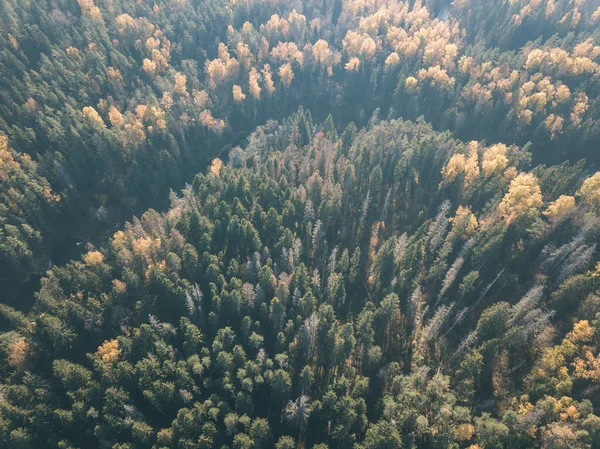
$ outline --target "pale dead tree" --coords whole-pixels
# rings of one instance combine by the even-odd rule
[[[306,428],[311,411],[309,396],[302,395],[295,401],[289,401],[286,407],[285,412],[286,418],[292,425],[298,429],[298,440],[302,442],[305,428]]]
[[[293,294],[293,305],[296,307],[300,306],[299,305],[299,301],[302,295],[298,287],[295,287]]]
[[[320,244],[321,240],[324,235],[322,227],[322,220],[317,220],[313,228],[312,235],[312,257],[316,259]]]
[[[461,257],[466,258],[471,251],[473,247],[474,247],[476,243],[476,237],[472,237],[467,240],[463,246],[459,255]]]
[[[580,247],[568,257],[561,271],[558,276],[558,282],[562,282],[571,276],[580,272],[581,272],[587,268],[592,260],[596,250],[596,244],[590,245],[592,246],[584,245]]]
[[[419,341],[419,347],[425,348],[426,344],[434,340],[439,334],[441,329],[450,313],[453,304],[449,305],[443,305],[437,308],[433,316],[427,323],[424,327],[421,333]]]
[[[242,299],[244,300],[245,304],[249,306],[253,306],[256,298],[256,291],[253,285],[247,282],[242,285]]]
[[[430,248],[433,253],[436,250],[442,242],[445,236],[448,225],[448,218],[447,216],[450,209],[450,201],[446,200],[439,206],[438,213],[433,221],[430,225],[428,235]]]
[[[464,263],[464,257],[458,257],[454,262],[447,272],[444,279],[436,304],[437,305],[454,282],[458,274]]]
[[[369,127],[371,128],[378,124],[380,120],[379,116],[380,114],[380,109],[379,107],[375,109],[368,123]]]
[[[553,244],[549,244],[544,247],[542,251],[542,257],[546,259],[542,262],[541,267],[545,270],[547,274],[553,277],[557,275],[566,259],[581,247],[584,239],[581,235],[574,237],[569,243],[564,244],[557,248]]]
[[[312,201],[309,198],[306,202],[304,213],[304,217],[303,219],[305,223],[311,222],[313,221],[315,217],[315,213]]]
[[[556,276],[559,272],[564,264],[570,265],[567,259],[573,254],[589,248],[584,245],[584,242],[588,235],[600,225],[600,218],[596,218],[585,223],[585,224],[576,236],[568,243],[564,244],[557,248],[552,244],[546,245],[542,251],[541,256],[543,260],[541,265],[548,275],[552,276]]]
[[[316,351],[317,335],[317,331],[319,322],[319,318],[316,312],[313,312],[309,317],[305,319],[303,324],[301,328],[301,333],[307,344],[308,350],[308,355],[307,359],[310,361],[313,358]]]
[[[314,287],[316,291],[320,291],[321,285],[321,277],[319,272],[317,268],[315,268],[312,275],[311,279],[311,283],[313,287]]]
[[[469,310],[473,310],[478,304],[485,296],[505,271],[504,267],[498,274],[494,280],[487,286],[478,299]]]
[[[295,261],[300,261],[300,259],[302,252],[302,241],[298,238],[296,238],[294,242],[293,248],[293,254]]]
[[[449,330],[448,332],[450,332],[450,331],[455,325],[460,324],[467,314],[467,313],[469,309],[468,307],[465,307],[459,311],[456,315],[454,322],[452,326]]]
[[[424,296],[420,285],[417,285],[411,296],[410,303],[410,312],[411,316],[415,317],[415,318],[421,314],[424,302]]]
[[[194,193],[191,185],[186,183],[185,187],[184,187],[181,192],[183,196],[179,197],[176,192],[171,189],[169,195],[171,205],[170,210],[191,211],[199,209],[197,197]]]
[[[328,262],[327,270],[328,274],[333,274],[331,273],[335,272],[337,260],[336,261],[337,257],[338,248],[337,247],[333,249]]]
[[[463,338],[457,349],[453,355],[450,359],[449,362],[453,360],[455,357],[459,357],[465,353],[476,343],[477,339],[477,331],[473,330]]]
[[[527,313],[523,319],[523,325],[521,333],[523,340],[527,340],[538,335],[550,325],[552,317],[555,315],[555,311],[544,311],[538,308]]]
[[[509,327],[516,325],[521,322],[522,318],[529,312],[537,307],[543,295],[543,286],[539,285],[532,287],[528,292],[518,303],[513,306],[513,316],[508,322]]]
[[[285,264],[290,272],[293,272],[295,266],[294,253],[293,248],[289,248],[289,249],[284,248],[282,251],[282,258],[285,262]]]
[[[457,277],[459,272],[463,265],[471,250],[474,246],[476,241],[474,237],[471,237],[463,246],[459,255],[450,268],[446,274],[437,300],[435,305],[436,307],[451,286],[452,286]]]
[[[389,208],[391,197],[392,190],[391,186],[386,195],[382,209],[381,215],[380,217],[380,221],[385,221]]]
[[[408,237],[405,231],[397,240],[394,249],[394,261],[396,265],[400,265],[404,260],[408,244]]]
[[[149,324],[159,335],[164,336],[170,333],[176,333],[176,329],[169,323],[162,323],[156,316],[149,314],[148,316]]]
[[[286,407],[285,412],[287,420],[293,425],[299,429],[303,429],[306,425],[311,412],[309,396],[302,395],[294,401],[289,401]]]
[[[188,315],[192,316],[197,313],[200,314],[202,311],[202,299],[203,295],[198,284],[196,283],[191,286],[191,291],[186,291],[186,304],[188,311]]]
[[[261,257],[258,252],[254,252],[250,259],[246,265],[246,275],[252,279],[256,279],[261,267]]]
[[[361,229],[363,228],[369,209],[369,208],[371,201],[370,190],[368,190],[365,198],[363,201],[361,208],[362,214],[361,213],[360,223],[359,225]]]

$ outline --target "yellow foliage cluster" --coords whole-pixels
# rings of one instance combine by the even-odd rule
[[[79,55],[79,50],[76,48],[72,46],[68,46],[70,47],[67,47],[66,52],[69,57],[74,58]]]
[[[467,424],[462,424],[457,427],[455,431],[455,438],[460,441],[467,441],[471,439],[475,432],[475,427],[471,424],[465,423]]]
[[[0,162],[2,165],[6,165],[17,168],[21,165],[15,160],[13,155],[11,151],[9,151],[8,146],[8,138],[4,135],[0,133]]]
[[[101,15],[100,8],[96,7],[93,0],[77,0],[83,14],[91,17],[95,19],[101,19]]]
[[[315,61],[324,66],[329,67],[333,67],[337,65],[341,60],[341,56],[339,53],[332,50],[331,49],[328,42],[320,38],[313,46],[307,45],[306,49],[310,51]]]
[[[562,195],[554,201],[550,203],[550,204],[546,211],[544,211],[544,215],[548,218],[551,223],[558,223],[563,221],[575,207],[575,198],[571,196],[566,195]]]
[[[453,226],[453,230],[459,230],[463,238],[469,237],[477,231],[479,224],[477,219],[471,211],[469,207],[459,206],[456,212],[455,216],[449,219]]]
[[[166,115],[165,111],[158,107],[155,106],[139,105],[135,107],[136,117],[129,116],[129,121],[135,121],[135,118],[148,126],[149,131],[151,130],[150,128],[154,126],[161,130],[165,130],[167,125],[166,120]]]
[[[305,15],[302,14],[297,12],[294,8],[291,13],[288,16],[288,21],[292,29],[300,30],[304,28],[306,25],[307,20]]]
[[[467,188],[473,184],[473,183],[480,175],[478,150],[479,144],[475,141],[471,141],[468,145],[467,149],[468,153],[467,156],[459,153],[452,156],[442,171],[442,174],[447,182],[453,182],[460,175],[464,175],[464,187]]]
[[[550,134],[551,139],[555,139],[557,135],[561,133],[563,128],[564,119],[559,116],[554,114],[550,114],[544,121],[544,125]]]
[[[8,363],[9,366],[19,371],[23,369],[29,352],[29,346],[26,341],[22,337],[18,337],[11,343],[9,348]]]
[[[279,42],[276,47],[271,50],[270,56],[279,62],[289,63],[296,62],[302,67],[304,62],[304,57],[303,53],[299,49],[296,43],[292,42]]]
[[[508,148],[505,144],[499,143],[486,149],[483,154],[482,167],[485,176],[489,176],[505,169],[508,164],[508,159],[506,155]]]
[[[218,58],[213,60],[207,60],[205,64],[205,71],[208,77],[210,87],[214,89],[226,80],[235,76],[239,70],[239,63],[236,59],[231,57],[226,45],[222,43],[219,43],[218,50]]]
[[[118,231],[114,233],[112,240],[112,247],[117,251],[118,251],[123,248],[127,244],[128,240],[128,236],[122,231]]]
[[[112,127],[119,127],[123,126],[124,122],[124,120],[123,116],[115,106],[111,105],[109,109],[109,113],[108,114],[110,123]]]
[[[593,13],[591,16],[591,20],[593,24],[600,22],[600,6],[598,6],[598,7]]]
[[[360,66],[360,60],[356,57],[351,57],[349,61],[345,66],[346,71],[353,71],[355,72],[359,70]]]
[[[156,30],[153,35],[146,40],[145,45],[147,51],[151,54],[151,58],[144,58],[142,62],[142,69],[150,78],[157,74],[168,68],[171,50],[171,43],[167,38],[163,36],[161,30]]]
[[[284,18],[282,18],[277,14],[273,14],[267,23],[260,27],[261,31],[265,32],[271,37],[281,35],[284,37],[288,37],[290,30],[290,25],[289,21]]]
[[[121,350],[119,347],[118,341],[115,339],[105,341],[102,345],[98,347],[96,354],[102,361],[108,364],[112,364],[118,360],[121,354]]]
[[[232,88],[232,93],[234,101],[239,103],[243,101],[246,97],[246,96],[243,92],[241,87],[238,85],[234,84]]]
[[[204,90],[199,91],[194,89],[192,92],[192,97],[194,106],[199,110],[203,110],[210,106],[210,99],[208,93]]]
[[[123,79],[121,72],[117,69],[113,67],[107,67],[106,70],[107,77],[112,80],[121,82]]]
[[[573,76],[579,76],[585,74],[591,75],[600,73],[600,65],[592,60],[590,56],[594,56],[595,49],[588,53],[583,53],[583,48],[578,49],[578,54],[586,54],[586,56],[578,56],[574,53],[571,54],[559,47],[555,47],[548,49],[533,48],[529,53],[524,67],[530,71],[540,71],[543,73],[552,75],[558,73]]]
[[[19,45],[18,41],[15,36],[10,33],[8,33],[8,38],[11,45],[14,50],[18,50],[19,49]]]
[[[201,111],[199,116],[199,120],[202,126],[204,126],[214,131],[219,132],[225,128],[225,124],[223,120],[216,119],[212,116],[212,112],[208,109],[204,109],[206,110]]]
[[[147,75],[151,77],[153,77],[157,71],[157,67],[156,63],[149,59],[148,58],[144,58],[142,64],[142,68]]]
[[[576,102],[570,115],[570,120],[575,127],[581,125],[582,119],[583,114],[587,111],[588,107],[588,99],[587,95],[583,92],[578,94]]]
[[[465,161],[465,176],[464,181],[465,187],[469,187],[480,176],[479,163],[479,158],[478,151],[479,145],[477,141],[471,141],[468,145],[468,157]]]
[[[271,68],[269,64],[265,64],[261,72],[263,78],[265,90],[270,94],[271,94],[275,92],[275,86],[273,81],[272,76]]]
[[[140,120],[133,119],[124,124],[122,131],[124,131],[119,134],[119,138],[124,148],[128,148],[137,147],[145,142],[146,136],[143,125]]]
[[[224,164],[222,160],[218,158],[214,158],[211,164],[210,170],[215,176],[219,176]]]
[[[87,253],[86,253],[83,258],[85,263],[90,266],[94,266],[102,264],[104,260],[104,255],[98,251],[91,251]]]
[[[243,67],[247,70],[251,67],[254,62],[254,57],[248,45],[242,42],[238,42],[236,45],[235,52],[238,60]]]
[[[114,279],[112,282],[113,288],[116,293],[121,294],[125,293],[127,289],[127,287],[125,283],[124,282],[117,279]]]
[[[279,76],[283,84],[287,87],[289,87],[294,77],[293,69],[289,63],[287,63],[279,67]]]
[[[181,73],[177,72],[176,71],[174,76],[175,80],[173,91],[178,94],[183,95],[187,94],[186,85],[187,79],[185,75]]]
[[[415,94],[418,90],[418,81],[415,77],[410,76],[406,78],[405,83],[405,88],[408,94]]]
[[[155,248],[160,248],[161,244],[160,239],[153,239],[150,237],[141,237],[132,241],[133,254],[149,258],[152,252]]]
[[[460,32],[457,25],[437,20],[432,20],[427,9],[417,2],[409,12],[407,4],[402,4],[401,9],[390,10],[386,37],[393,50],[401,56],[412,57],[421,57],[424,65],[440,65],[448,71],[454,70],[460,42]]]
[[[386,58],[385,62],[385,66],[387,67],[391,67],[395,66],[400,62],[400,58],[397,52],[393,52]]]
[[[249,92],[254,99],[260,99],[261,93],[261,89],[258,82],[260,78],[260,75],[254,67],[250,71],[248,75],[249,79],[248,81],[249,85]]]
[[[134,24],[134,19],[128,14],[120,14],[115,19],[120,33],[122,33],[127,29],[125,28],[132,27]]]
[[[584,357],[575,359],[574,363],[575,369],[574,373],[575,377],[577,377],[590,380],[596,383],[600,382],[600,355],[595,355],[590,351],[586,351]]]
[[[522,173],[510,182],[509,190],[501,202],[498,207],[499,211],[504,217],[509,224],[519,219],[534,216],[536,215],[543,202],[541,191],[537,178],[532,173]]]
[[[367,58],[371,58],[375,55],[377,48],[377,44],[371,36],[365,33],[360,34],[352,30],[349,30],[342,42],[343,48],[346,53],[349,57],[356,57],[361,56]]]
[[[581,187],[577,193],[586,203],[597,206],[600,205],[600,171],[585,179]]]
[[[420,69],[417,74],[417,78],[421,81],[425,80],[429,80],[432,86],[444,89],[449,89],[453,87],[455,82],[455,78],[449,76],[446,70],[437,65],[438,66],[432,66],[427,69]]]
[[[465,169],[466,159],[463,154],[454,154],[450,159],[442,171],[442,176],[443,174],[445,180],[449,182],[453,182],[459,175],[463,174]]]
[[[82,109],[82,110],[84,117],[89,120],[92,124],[94,124],[103,128],[107,127],[106,126],[102,118],[93,106],[87,106]]]

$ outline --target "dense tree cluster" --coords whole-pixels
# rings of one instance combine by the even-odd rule
[[[107,448],[365,448],[595,448],[600,440],[599,395],[600,368],[600,274],[598,262],[600,175],[584,173],[581,164],[531,167],[530,154],[518,146],[471,141],[465,144],[421,121],[380,120],[375,115],[362,130],[351,124],[339,134],[331,117],[319,125],[302,109],[280,124],[273,121],[252,133],[245,148],[233,148],[225,165],[219,158],[179,194],[171,193],[171,206],[165,214],[149,210],[112,235],[108,245],[90,249],[80,260],[50,270],[43,281],[31,319],[5,305],[0,307],[1,357],[0,439],[6,447]]]
[[[597,0],[157,0],[152,2],[100,0],[0,0],[0,448],[116,449],[600,449],[600,176],[597,144],[600,139],[600,9]],[[83,250],[75,259],[59,251],[66,241]]]
[[[523,146],[531,140],[534,160],[552,164],[564,160],[567,147],[569,159],[598,159],[590,150],[600,137],[598,110],[600,66],[600,13],[594,0],[521,0],[496,2],[423,0],[409,2],[369,0],[283,1],[238,0],[127,2],[101,0],[4,0],[0,5],[0,104],[0,132],[7,136],[12,147],[36,161],[36,177],[47,179],[54,192],[62,197],[61,221],[68,224],[62,230],[85,240],[113,229],[116,223],[151,206],[165,205],[168,188],[180,188],[225,145],[235,144],[254,128],[270,119],[282,119],[301,105],[319,113],[319,121],[332,111],[341,125],[353,121],[362,127],[377,108],[386,116],[415,120],[422,115],[438,129],[452,129],[461,140],[483,140]],[[33,251],[36,265],[47,259],[47,249],[60,239],[54,231],[42,229],[43,250]],[[28,274],[25,270],[15,281],[21,282]]]

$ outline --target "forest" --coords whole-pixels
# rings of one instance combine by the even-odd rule
[[[600,2],[594,0],[267,0],[0,0],[0,449],[600,449]]]

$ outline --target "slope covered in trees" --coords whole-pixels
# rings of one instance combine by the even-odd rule
[[[597,0],[266,0],[0,0],[0,449],[80,449],[600,449],[600,157],[600,6]],[[84,253],[75,259],[64,247],[71,244]]]
[[[279,125],[274,122],[253,131],[245,148],[233,148],[225,165],[218,159],[176,196],[165,213],[149,210],[115,233],[106,246],[91,249],[78,261],[52,268],[42,283],[32,320],[6,306],[1,307],[2,400],[0,404],[0,438],[8,447],[113,448],[393,448],[596,448],[600,437],[598,403],[600,310],[597,242],[600,229],[600,173],[585,174],[579,164],[532,168],[529,152],[514,145],[461,142],[423,122],[372,119],[362,130],[351,124],[338,135],[331,118],[321,124],[313,123],[310,113],[301,110]]]
[[[169,188],[180,189],[225,146],[234,145],[255,127],[272,119],[282,119],[301,105],[321,114],[315,118],[323,121],[331,111],[342,125],[353,121],[362,127],[378,107],[384,117],[416,120],[421,115],[438,130],[453,129],[458,138],[521,145],[530,142],[535,162],[554,163],[586,157],[590,163],[599,161],[593,147],[600,137],[598,110],[600,66],[600,12],[594,0],[526,0],[487,2],[463,0],[450,4],[441,0],[403,2],[375,0],[274,1],[241,0],[122,2],[103,0],[1,0],[0,5],[0,132],[7,136],[12,147],[36,160],[36,177],[46,179],[60,200],[60,231],[30,224],[42,237],[42,245],[30,244],[27,238],[0,237],[3,265],[21,264],[12,255],[23,251],[32,252],[35,265],[42,265],[65,233],[85,241],[114,230],[124,217],[142,213],[147,207],[164,208]],[[13,284],[25,279],[31,270],[9,278]]]

